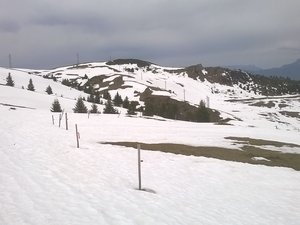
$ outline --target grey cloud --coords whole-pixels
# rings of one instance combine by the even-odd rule
[[[258,63],[258,66],[265,66],[274,64],[292,58],[300,58],[300,53],[296,51],[300,45],[300,26],[299,1],[291,0],[283,1],[279,0],[253,1],[227,0],[212,1],[208,0],[191,0],[187,1],[177,0],[112,0],[108,1],[94,0],[81,1],[77,0],[72,1],[48,0],[41,1],[35,0],[20,1],[12,0],[2,0],[6,2],[0,9],[0,21],[10,21],[8,22],[0,22],[0,47],[2,51],[0,58],[0,65],[6,65],[8,53],[12,52],[19,60],[20,66],[53,67],[54,64],[61,65],[65,63],[72,63],[76,58],[76,52],[79,52],[83,61],[107,60],[111,57],[128,57],[141,58],[161,64],[159,61],[168,65],[187,65],[191,63],[198,63],[219,65],[230,64],[251,64]]]
[[[20,27],[18,23],[11,21],[0,21],[0,32],[3,33],[1,32],[15,33],[19,31],[20,29]]]

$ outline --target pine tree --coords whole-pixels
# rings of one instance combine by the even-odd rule
[[[143,114],[143,115],[148,116],[153,116],[155,113],[155,107],[152,101],[150,100],[152,99],[146,99],[145,102],[145,108]]]
[[[95,96],[94,101],[95,103],[100,104],[100,95],[97,93]]]
[[[103,113],[108,114],[117,114],[118,112],[113,106],[111,100],[107,100],[106,104],[105,105],[105,109],[104,107]]]
[[[137,114],[136,111],[136,107],[138,104],[138,102],[136,101],[131,101],[129,104],[127,112],[128,115],[136,115]]]
[[[198,108],[196,112],[196,117],[195,115],[196,122],[208,122],[210,121],[210,117],[208,108],[205,106],[205,102],[202,100],[201,100]]]
[[[108,91],[104,91],[103,94],[103,98],[107,100],[111,100],[111,96],[109,92]]]
[[[69,86],[71,86],[71,81],[70,83],[69,79],[63,79],[61,83],[64,85]]]
[[[83,101],[83,98],[81,97],[79,97],[76,103],[75,108],[73,108],[73,112],[76,113],[87,113],[87,111],[88,111],[86,106],[85,105]]]
[[[30,77],[29,83],[27,87],[27,90],[34,91],[35,91],[35,89],[31,78]]]
[[[118,92],[117,92],[113,100],[114,105],[117,106],[121,106],[123,102],[122,98],[119,94]]]
[[[87,101],[93,103],[95,103],[95,99],[94,95],[90,94],[87,98]]]
[[[91,108],[90,113],[98,113],[98,108],[96,104],[94,104],[96,103],[92,104]]]
[[[53,103],[52,102],[52,107],[50,109],[51,112],[62,112],[62,110],[59,102],[58,99],[55,99]]]
[[[129,104],[129,100],[127,96],[126,96],[123,102],[123,108],[127,108],[128,110]]]
[[[14,81],[13,81],[10,73],[9,73],[6,79],[6,85],[9,86],[13,87],[14,85]]]
[[[48,95],[53,94],[51,86],[49,85],[46,89],[47,94],[50,94]]]

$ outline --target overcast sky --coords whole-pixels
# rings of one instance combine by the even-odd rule
[[[9,53],[12,57],[12,63],[14,67],[38,68],[49,68],[76,63],[77,52],[81,62],[94,61],[104,61],[117,58],[137,58],[168,66],[184,66],[201,63],[205,66],[220,65],[254,64],[263,68],[278,66],[295,61],[300,55],[300,0],[294,0],[129,0],[111,0],[107,1],[99,0],[0,0],[0,66],[7,67]]]

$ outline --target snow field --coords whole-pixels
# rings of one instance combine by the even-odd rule
[[[296,224],[299,219],[300,183],[300,173],[290,169],[251,165],[210,159],[202,157],[184,156],[156,152],[142,151],[142,187],[154,190],[155,194],[137,190],[137,150],[117,146],[103,145],[96,142],[96,136],[100,142],[110,136],[115,140],[122,141],[125,136],[124,128],[131,122],[133,129],[126,131],[127,136],[135,135],[138,130],[140,134],[138,139],[145,142],[151,140],[150,136],[163,136],[163,132],[153,134],[160,129],[164,131],[166,122],[127,118],[118,118],[114,115],[92,115],[89,120],[85,115],[70,114],[70,131],[51,124],[50,113],[42,111],[21,109],[10,111],[5,107],[0,107],[1,117],[0,139],[2,144],[0,148],[0,224],[52,224],[191,224]],[[81,136],[79,150],[76,147],[74,124],[78,123]],[[178,126],[176,131],[179,132],[182,126]],[[165,134],[166,139],[172,139]],[[194,124],[190,123],[192,130]]]

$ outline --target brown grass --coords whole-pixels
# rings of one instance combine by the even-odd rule
[[[291,168],[300,171],[300,155],[291,153],[284,153],[276,151],[272,151],[249,145],[245,145],[241,150],[224,148],[216,147],[211,147],[199,146],[197,147],[179,144],[164,143],[154,144],[140,143],[142,149],[146,150],[155,151],[159,151],[169,153],[185,155],[201,156],[205,157],[214,158],[222,160],[240,162],[246,163],[263,165],[270,166],[278,166]],[[137,142],[106,142],[100,144],[108,144],[121,146],[133,148],[137,148]],[[263,157],[271,161],[259,160],[253,160],[252,157]],[[268,142],[263,142],[261,140],[255,143],[259,144],[264,145]],[[241,141],[246,141],[245,139],[241,139]],[[280,142],[276,142],[276,146],[278,144]],[[251,143],[254,141],[252,139]]]

